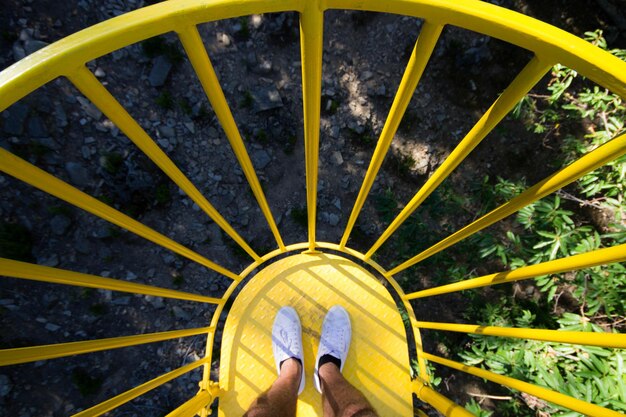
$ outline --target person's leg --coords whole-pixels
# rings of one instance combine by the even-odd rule
[[[317,390],[322,393],[324,416],[329,417],[377,417],[376,413],[364,396],[344,378],[341,372],[346,361],[351,339],[351,325],[349,316],[346,310],[340,306],[332,306],[324,319],[316,363],[314,378]]]
[[[244,416],[249,417],[294,417],[296,413],[297,396],[304,390],[304,374],[301,324],[297,312],[291,307],[282,307],[278,312],[274,321],[272,332],[272,348],[277,371],[278,377],[269,390],[259,396],[252,404]]]
[[[334,363],[329,362],[319,367],[319,375],[321,382],[322,391],[323,409],[325,417],[377,417],[377,414],[370,404],[360,391],[353,386],[344,378],[339,369]]]
[[[284,361],[280,369],[280,374],[269,390],[259,396],[250,407],[244,416],[249,417],[291,417],[295,416],[298,391],[300,385],[302,366],[296,359],[291,358]]]

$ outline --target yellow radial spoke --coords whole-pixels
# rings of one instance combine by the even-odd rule
[[[428,360],[472,375],[477,376],[507,387],[527,393],[550,402],[583,414],[592,417],[624,417],[621,413],[593,404],[575,398],[555,391],[509,377],[478,368],[466,365],[433,355],[427,353],[423,353],[424,358]]]
[[[239,280],[239,276],[232,272],[203,257],[195,252],[172,240],[100,201],[53,176],[5,150],[0,147],[0,170],[12,176],[71,204],[138,235],[157,244],[173,251],[189,259],[209,268],[234,280]]]
[[[306,181],[308,225],[308,233],[309,251],[315,251],[318,170],[320,123],[322,61],[323,39],[323,13],[315,2],[305,2],[305,10],[300,16],[300,25],[303,99]]]
[[[550,69],[551,65],[541,61],[535,56],[498,98],[433,174],[392,222],[366,254],[369,259],[376,251],[408,218],[421,204],[454,170],[485,137],[513,108],[544,75]]]
[[[610,333],[562,331],[528,328],[510,328],[494,326],[487,326],[471,324],[461,324],[417,321],[415,324],[418,328],[478,334],[489,336],[495,336],[537,340],[560,343],[576,344],[612,348],[626,348],[626,335],[622,334]]]
[[[204,390],[199,393],[183,404],[171,412],[166,415],[166,417],[194,417],[201,409],[206,407],[210,404],[214,397],[207,391]]]
[[[487,275],[410,293],[404,297],[408,300],[427,297],[465,290],[486,286],[517,281],[532,278],[543,275],[554,274],[617,262],[626,261],[626,244],[621,244],[613,247],[601,249],[538,264],[521,267],[517,269]]]
[[[188,329],[112,338],[37,346],[21,348],[7,349],[0,350],[0,366],[10,365],[88,353],[162,341],[178,338],[208,333],[214,331],[213,327]]]
[[[73,417],[93,417],[101,415],[122,405],[147,392],[164,384],[169,381],[187,373],[207,363],[208,359],[204,358],[159,376],[141,385],[127,391],[88,409],[73,415]]]
[[[24,279],[101,289],[162,297],[215,304],[222,303],[221,299],[194,294],[181,291],[167,289],[154,286],[134,283],[61,269],[12,260],[8,259],[0,258],[0,275]]]
[[[99,81],[91,71],[85,67],[81,68],[68,76],[69,80],[99,109],[177,185],[222,229],[245,251],[255,260],[261,259],[244,240],[209,202],[171,160],[148,135],[135,120]]]
[[[414,379],[414,391],[419,399],[431,405],[446,417],[474,417],[474,415],[461,406],[455,403],[443,395],[437,392],[418,378]]]
[[[251,160],[248,154],[227,101],[198,31],[195,26],[189,26],[179,31],[178,35],[194,69],[229,141],[238,161],[256,199],[265,217],[279,247],[282,251],[286,250],[282,239]]]
[[[449,247],[475,233],[512,214],[529,204],[540,199],[574,181],[589,172],[621,156],[626,154],[626,133],[606,143],[540,182],[524,191],[524,192],[451,235],[388,272],[388,274],[393,275]]]
[[[406,68],[379,139],[373,154],[372,158],[350,216],[343,236],[340,243],[341,248],[345,247],[351,232],[374,182],[377,175],[408,105],[440,36],[443,26],[426,21],[421,31]]]

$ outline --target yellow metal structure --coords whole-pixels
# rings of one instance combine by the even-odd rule
[[[395,303],[388,291],[377,278],[360,266],[346,258],[335,255],[317,253],[294,255],[276,262],[263,269],[239,294],[229,312],[222,341],[222,352],[220,364],[220,383],[224,393],[220,398],[220,416],[241,415],[258,395],[267,390],[275,379],[276,371],[271,344],[272,323],[280,306],[293,306],[299,314],[302,324],[306,386],[298,401],[298,416],[317,416],[322,399],[311,383],[323,319],[328,309],[335,304],[344,305],[351,318],[353,334],[349,355],[344,370],[346,377],[371,400],[374,407],[382,416],[412,415],[412,386],[405,328]]]
[[[0,350],[0,365],[30,362],[203,334],[207,336],[205,358],[169,372],[81,412],[76,416],[97,416],[105,413],[200,366],[204,366],[199,392],[169,415],[179,416],[207,415],[214,400],[219,397],[220,416],[240,415],[255,397],[269,386],[275,375],[270,342],[271,322],[281,305],[292,305],[299,311],[303,324],[307,386],[297,405],[301,415],[320,415],[320,399],[310,383],[319,327],[325,311],[333,304],[343,304],[351,314],[355,334],[345,372],[349,380],[365,393],[382,415],[425,415],[421,410],[413,410],[412,393],[447,416],[469,416],[467,411],[430,387],[426,360],[510,387],[588,415],[610,417],[619,413],[548,389],[441,358],[423,351],[420,328],[619,348],[626,348],[626,336],[619,334],[593,334],[417,321],[411,305],[423,298],[626,260],[626,244],[406,294],[393,277],[398,273],[447,248],[626,153],[626,134],[614,139],[419,254],[388,270],[371,257],[549,70],[559,62],[626,99],[626,63],[576,37],[554,27],[492,4],[469,0],[169,0],[125,14],[72,35],[30,55],[0,73],[0,112],[53,79],[65,77],[90,100],[253,260],[243,272],[232,272],[5,150],[0,148],[1,171],[229,278],[232,283],[220,299],[0,258],[1,276],[158,296],[216,305],[212,320],[207,327],[88,341]],[[300,13],[300,28],[308,229],[307,242],[285,245],[196,25],[214,20],[291,10]],[[425,20],[340,241],[333,243],[317,241],[317,200],[324,13],[330,9],[351,9],[400,14]],[[88,62],[126,46],[168,32],[176,33],[218,118],[277,245],[267,254],[256,253],[86,66]],[[365,254],[348,247],[349,238],[405,112],[445,25],[457,26],[505,41],[532,52],[533,57],[486,112]],[[215,332],[226,304],[235,297],[226,320],[221,352],[219,381],[210,380]],[[419,374],[411,379],[408,345],[414,345]],[[406,329],[399,310],[405,311]]]

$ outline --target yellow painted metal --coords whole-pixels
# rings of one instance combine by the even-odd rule
[[[626,133],[608,142],[585,155],[568,166],[558,171],[540,182],[529,188],[519,195],[466,226],[407,261],[389,271],[388,274],[393,275],[431,256],[469,236],[514,213],[528,204],[540,199],[610,161],[626,154]]]
[[[413,415],[411,394],[412,388],[405,328],[395,303],[387,290],[372,274],[348,259],[336,255],[305,253],[284,258],[264,268],[245,286],[235,300],[226,320],[222,342],[220,369],[220,385],[224,392],[220,397],[220,416],[241,415],[255,398],[269,387],[276,378],[276,372],[271,345],[272,324],[279,307],[291,305],[298,311],[302,324],[306,384],[304,392],[298,398],[298,416],[321,415],[321,398],[313,386],[311,378],[323,319],[328,309],[335,304],[343,305],[350,314],[353,333],[349,354],[344,369],[345,377],[365,394],[381,416]]]
[[[436,287],[407,294],[405,297],[408,300],[427,297],[498,284],[512,282],[549,274],[556,274],[569,271],[617,262],[621,262],[626,261],[626,243],[612,247],[600,249],[581,254],[533,265],[526,266],[513,270],[500,272]]]
[[[166,415],[166,417],[194,417],[203,408],[209,405],[213,401],[213,397],[209,391],[203,390],[196,395],[176,409]]]
[[[147,392],[164,384],[169,381],[187,373],[207,363],[207,357],[199,360],[163,374],[143,384],[129,390],[112,398],[83,411],[73,415],[73,417],[92,417],[99,416],[120,406]]]
[[[323,10],[330,8],[349,8],[403,14],[423,18],[433,27],[451,24],[501,39],[534,52],[540,63],[560,62],[626,99],[626,63],[568,33],[508,10],[475,0],[389,0],[382,2],[378,0],[211,0],[170,0],[123,15],[80,32],[40,50],[0,73],[0,111],[42,85],[60,76],[77,77],[94,77],[84,72],[85,63],[125,46],[162,33],[193,27],[198,23],[250,14],[294,10],[302,13],[301,34],[302,38],[303,82],[309,235],[308,242],[283,248],[275,229],[279,249],[263,257],[253,256],[255,268],[272,257],[296,247],[313,251],[316,247],[342,251],[365,261],[380,272],[382,268],[369,259],[373,252],[362,255],[345,247],[349,234],[348,227],[339,246],[315,241],[317,171],[318,162]],[[241,278],[252,271],[248,268],[238,276],[51,176],[5,151],[0,149],[0,169],[39,188],[123,227],[229,277],[234,280],[223,298],[229,298],[238,286]],[[624,152],[625,145],[623,136],[605,146],[558,173],[431,248],[432,252],[420,254],[407,262],[418,262],[507,215],[531,201],[545,195],[585,172]],[[78,415],[99,415],[189,370],[205,364],[204,388],[209,386],[208,376],[213,342],[213,332],[207,339],[207,356],[203,360],[171,372]],[[414,327],[417,322],[408,301],[414,294],[404,296],[392,275],[409,266],[405,263],[398,268],[383,274],[402,297]],[[431,388],[423,386],[420,398],[435,403],[442,400]],[[223,309],[224,303],[218,305],[211,324],[216,324]],[[432,354],[420,357],[420,374],[426,377],[422,366],[424,357],[434,361]],[[234,150],[243,168],[245,164],[237,153],[246,149],[235,145]],[[511,378],[487,373],[498,378],[496,382],[510,382]],[[419,355],[421,348],[418,328],[415,332]],[[574,257],[559,261],[570,266]],[[505,279],[511,281],[515,275],[513,270]],[[399,117],[397,109],[390,117]],[[109,103],[101,110],[110,111]],[[203,71],[196,69],[201,79]],[[488,372],[472,367],[477,372]],[[351,221],[353,225],[359,210]],[[264,197],[259,205],[266,204]]]
[[[545,74],[551,68],[552,63],[542,62],[535,56],[517,76],[479,120],[445,160],[414,196],[367,252],[366,257],[371,257],[375,252],[419,206],[452,172],[485,137],[512,109]]]
[[[0,170],[14,177],[97,216],[181,255],[234,280],[238,279],[237,275],[148,227],[79,190],[62,181],[5,150],[0,147]]]
[[[471,0],[357,0],[325,0],[325,6],[329,9],[345,9],[364,10],[418,17],[430,22],[457,26],[503,40],[511,44],[533,52],[544,62],[559,62],[626,99],[626,62],[559,28],[513,11],[483,1]]]
[[[613,348],[626,348],[626,334],[589,332],[561,331],[530,328],[512,328],[493,326],[487,326],[471,324],[461,324],[419,321],[414,324],[421,329],[428,329],[478,334],[490,336],[495,336],[528,339],[561,343],[575,344]]]
[[[302,9],[303,0],[246,0],[242,1],[224,0],[170,0],[121,15],[71,35],[40,50],[19,61],[0,73],[0,112],[11,104],[48,82],[60,76],[64,76],[78,68],[95,59],[131,44],[165,33],[174,31],[178,28],[201,23],[258,13],[259,14]]]
[[[428,353],[424,353],[425,358],[429,361],[433,362],[486,379],[493,382],[527,393],[550,402],[581,413],[587,416],[594,417],[624,417],[621,413],[593,404],[575,398],[555,391],[509,377],[501,375],[482,369],[466,365],[437,356]]]
[[[387,276],[385,269],[372,259],[366,259],[363,253],[347,247],[342,248],[339,244],[318,241],[314,244],[318,248],[341,252],[353,257],[363,262],[378,272],[392,287],[403,302],[404,307],[407,313],[413,329],[414,341],[418,358],[419,372],[419,377],[427,383],[430,382],[428,374],[426,370],[426,364],[421,355],[423,348],[421,337],[419,330],[415,325],[417,321],[413,309],[401,287],[392,276]],[[249,265],[240,275],[240,279],[243,280],[254,270],[264,263],[283,253],[279,250],[275,250],[263,256],[262,262],[255,262]],[[300,251],[308,248],[308,243],[303,242],[286,246],[286,252],[291,252]],[[234,286],[230,287],[222,298],[227,299],[234,290]],[[223,306],[218,305],[218,310]],[[214,313],[219,316],[218,312]]]
[[[116,99],[111,95],[90,70],[85,67],[81,67],[76,71],[68,75],[69,80],[97,107],[179,187],[221,228],[255,260],[261,258],[254,251],[232,227],[206,199],[200,192],[150,137]]]
[[[286,250],[282,239],[253,166],[223,92],[220,84],[196,26],[189,26],[179,30],[178,35],[194,69],[230,143],[238,161],[250,185],[252,191],[265,217],[279,247],[282,251]]]
[[[419,399],[431,405],[446,417],[473,417],[474,415],[467,410],[436,391],[424,383],[420,378],[416,378],[413,382],[413,388],[415,393]]]
[[[303,12],[300,17],[301,58],[302,64],[302,84],[304,127],[306,182],[309,251],[315,251],[318,172],[320,121],[322,63],[323,37],[323,13],[320,0],[305,1]]]
[[[252,14],[258,14],[292,10],[301,12],[309,2],[302,0],[214,0],[209,3],[205,0],[169,0],[122,15],[98,24],[69,36],[30,55],[0,73],[0,111],[44,84],[86,63],[130,44],[189,25]],[[388,0],[383,2],[376,0],[324,0],[322,9],[356,9],[401,14],[422,18],[430,22],[454,25],[498,38],[531,51],[549,61],[560,62],[626,99],[626,63],[573,35],[557,28],[524,15],[477,0]]]
[[[408,63],[386,120],[358,195],[355,202],[340,244],[342,248],[346,246],[348,239],[377,175],[408,105],[440,36],[443,26],[426,21],[423,26]]]
[[[61,284],[78,286],[147,295],[214,304],[218,304],[223,301],[217,298],[157,287],[149,285],[134,283],[61,269],[44,266],[7,259],[0,258],[0,276],[5,276],[24,279]]]
[[[112,338],[74,342],[18,348],[0,350],[0,366],[4,366],[75,355],[119,348],[197,335],[212,332],[215,327],[198,328],[188,329]]]
[[[208,333],[205,349],[205,356],[206,362],[203,368],[203,372],[202,379],[199,384],[202,389],[209,390],[213,385],[211,379],[211,369],[213,353],[213,344],[215,336],[215,332]],[[212,327],[216,327],[219,323],[222,312],[226,303],[220,303],[217,307],[213,314],[210,325]],[[226,291],[223,296],[223,300],[228,300],[241,283],[241,281],[233,281]],[[209,414],[208,413],[207,409],[202,409],[200,416],[205,417]],[[241,278],[244,279],[248,274],[241,273]],[[218,396],[218,392],[214,392],[214,396]],[[277,250],[273,252],[281,252]]]

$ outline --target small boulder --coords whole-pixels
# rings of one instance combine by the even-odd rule
[[[252,92],[251,94],[256,105],[256,111],[260,112],[282,107],[283,103],[279,91],[275,87],[270,85],[271,86],[264,86],[260,87]]]
[[[164,85],[171,70],[172,66],[171,62],[165,56],[159,55],[154,61],[154,63],[149,75],[148,79],[150,83],[153,87],[160,87]]]
[[[79,163],[73,162],[68,162],[64,165],[72,183],[78,186],[86,186],[90,184],[92,180],[90,175],[86,168]]]

